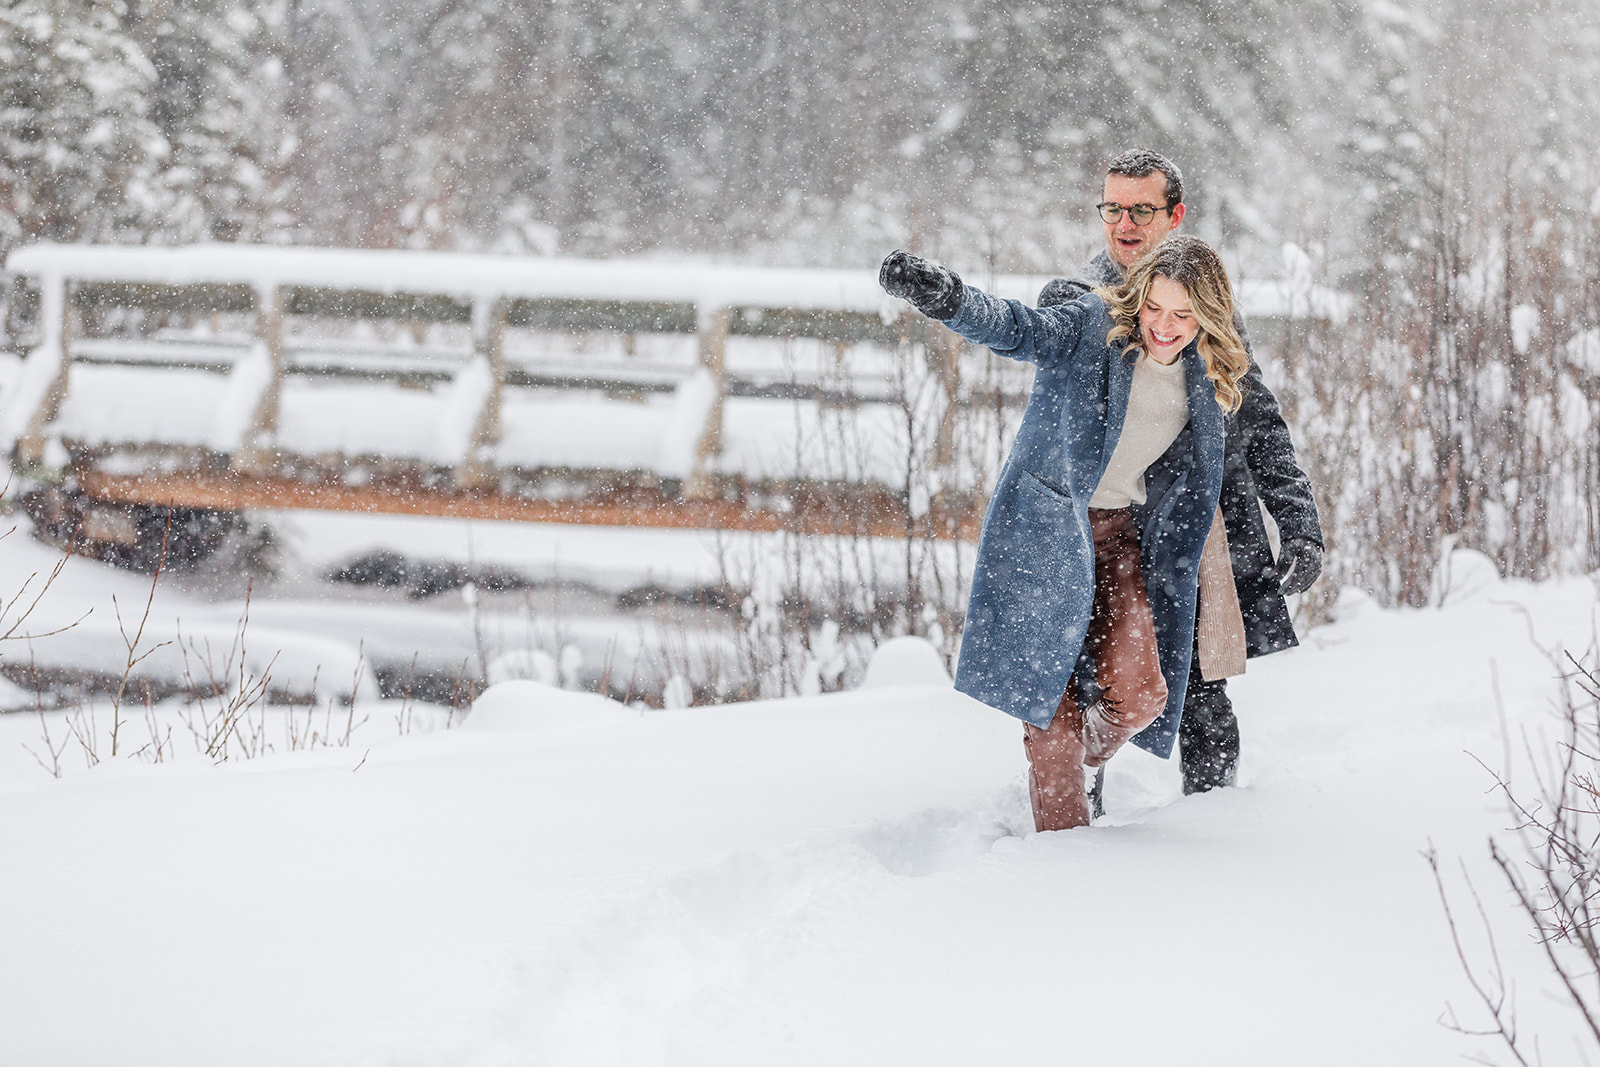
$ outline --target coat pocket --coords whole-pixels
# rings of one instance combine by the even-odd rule
[[[1074,502],[1068,491],[1051,481],[1035,473],[1024,468],[1021,472],[1024,476],[1020,481],[1020,485],[1032,489],[1058,501],[1065,505],[1070,505]]]

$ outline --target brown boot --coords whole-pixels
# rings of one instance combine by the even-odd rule
[[[1025,747],[1029,761],[1029,789],[1036,830],[1042,832],[1090,825],[1091,817],[1090,803],[1087,795],[1084,762],[1083,724],[1075,699],[1069,694],[1064,696],[1047,730],[1025,723]]]

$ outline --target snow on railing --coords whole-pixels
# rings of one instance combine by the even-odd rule
[[[167,286],[249,286],[259,293],[292,287],[363,291],[388,294],[440,294],[471,304],[509,298],[606,300],[632,303],[681,302],[707,307],[740,306],[870,312],[892,321],[904,308],[879,290],[873,271],[810,270],[622,260],[589,260],[407,251],[362,250],[216,244],[178,247],[138,247],[40,244],[15,250],[5,262],[8,272],[98,282],[142,283]]]

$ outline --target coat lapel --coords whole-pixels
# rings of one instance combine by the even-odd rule
[[[1206,374],[1204,359],[1193,344],[1183,352],[1186,368],[1185,376],[1191,424],[1194,430],[1196,464],[1207,486],[1219,485],[1223,463],[1224,428],[1224,415],[1215,398],[1215,388]]]
[[[1134,366],[1126,357],[1123,350],[1113,350],[1108,354],[1109,362],[1105,436],[1098,474],[1103,475],[1114,452],[1124,425],[1130,397]]]

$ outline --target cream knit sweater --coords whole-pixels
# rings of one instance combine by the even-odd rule
[[[1135,365],[1125,422],[1109,463],[1089,502],[1089,507],[1099,509],[1118,509],[1146,500],[1144,472],[1171,445],[1188,421],[1187,391],[1184,362],[1180,359],[1169,365],[1161,364],[1145,356]]]

